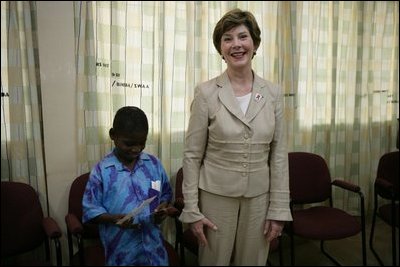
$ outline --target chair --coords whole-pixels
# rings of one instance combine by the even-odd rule
[[[319,240],[322,253],[337,265],[340,265],[338,261],[327,252],[324,247],[324,242],[330,240],[338,240],[357,235],[361,232],[362,261],[364,266],[367,265],[365,235],[365,219],[364,198],[359,186],[340,180],[331,181],[329,169],[324,159],[320,156],[316,154],[305,152],[289,152],[289,180],[291,200],[291,206],[293,221],[288,223],[291,243],[291,265],[295,265],[294,236],[299,236],[306,239]],[[337,186],[341,188],[358,194],[360,199],[360,207],[361,221],[357,218],[340,209],[333,207],[332,186]]]
[[[184,205],[184,199],[182,191],[183,175],[183,171],[182,166],[178,171],[176,176],[175,189],[175,194],[174,207],[180,212],[174,217],[175,221],[176,232],[175,241],[175,250],[180,252],[180,262],[181,266],[185,266],[185,249],[189,250],[192,253],[197,256],[198,254],[198,243],[197,239],[193,233],[189,228],[185,228],[182,222],[178,218],[183,209]],[[279,261],[280,265],[283,265],[283,256],[282,254],[280,238],[272,241],[270,245],[270,252],[274,251],[279,250]],[[271,264],[268,260],[266,264],[271,265]]]
[[[396,227],[399,228],[399,151],[395,151],[384,154],[379,160],[377,174],[374,184],[374,204],[372,221],[369,244],[371,250],[381,266],[384,265],[382,261],[373,246],[376,218],[378,217],[381,219],[391,227],[392,237],[392,258],[393,266],[396,266],[397,256],[398,251],[396,248]],[[379,203],[380,200],[385,203]]]
[[[88,223],[82,225],[82,200],[86,185],[89,178],[89,172],[88,172],[81,175],[74,180],[69,191],[68,212],[65,218],[67,229],[68,248],[70,265],[96,265],[100,266],[105,264],[105,258],[103,248],[99,238],[98,225]],[[73,251],[76,246],[77,252]]]
[[[1,265],[21,265],[25,266],[30,265],[51,265],[50,240],[54,242],[57,266],[62,266],[62,261],[60,238],[62,233],[56,221],[50,217],[44,217],[42,207],[38,195],[31,185],[19,182],[1,181]],[[26,257],[22,262],[20,256],[30,252],[38,251],[44,246],[45,250],[45,259],[41,262],[37,254],[31,254],[37,257]]]
[[[67,233],[70,265],[76,262],[76,256],[78,256],[78,265],[97,266],[105,266],[105,260],[104,249],[99,238],[99,231],[97,225],[88,223],[82,224],[82,200],[86,185],[90,172],[81,175],[74,180],[70,188],[68,213],[65,217],[65,221],[67,226]],[[167,251],[169,259],[169,266],[179,266],[180,259],[174,248],[169,242],[164,240],[164,245]],[[74,240],[77,244],[77,252],[74,254]]]
[[[177,173],[176,177],[175,186],[175,192],[174,207],[180,212],[174,217],[176,230],[175,243],[175,250],[178,251],[179,249],[180,256],[180,260],[181,266],[185,266],[185,248],[189,250],[192,253],[197,256],[198,254],[198,246],[197,239],[189,228],[185,229],[182,223],[178,218],[183,209],[184,205],[184,200],[182,191],[183,175],[183,170],[184,169],[180,168]]]

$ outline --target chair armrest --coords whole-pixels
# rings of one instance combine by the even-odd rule
[[[341,188],[358,194],[360,199],[361,219],[362,221],[363,229],[365,229],[365,210],[364,197],[363,192],[362,192],[360,187],[354,184],[343,180],[337,179],[335,179],[332,183],[332,184]],[[332,205],[332,199],[331,201],[331,207]]]
[[[344,189],[347,190],[357,193],[358,193],[362,190],[361,189],[359,186],[355,185],[352,183],[342,180],[334,180],[332,183],[332,185],[334,185]]]
[[[172,206],[170,207],[168,207],[167,210],[167,215],[171,217],[176,217],[180,215],[181,211],[176,208],[177,207]]]
[[[377,178],[375,181],[375,187],[379,187],[379,188],[390,192],[391,191],[393,190],[393,184],[387,180],[381,178]]]
[[[83,226],[82,224],[75,214],[68,213],[65,217],[66,224],[69,231],[71,233],[74,235],[81,234],[83,231]]]
[[[49,217],[44,217],[46,218],[43,218],[42,224],[47,236],[52,239],[59,238],[61,237],[62,233],[57,223],[53,218]]]
[[[375,191],[378,195],[386,199],[396,199],[396,194],[394,185],[389,181],[385,179],[381,178],[376,178],[374,185]]]
[[[42,224],[47,236],[54,241],[56,257],[57,266],[62,266],[62,256],[60,238],[62,234],[60,227],[54,219],[50,217],[44,217],[42,221]]]

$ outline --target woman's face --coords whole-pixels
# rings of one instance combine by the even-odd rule
[[[247,27],[243,25],[240,25],[224,33],[221,38],[221,52],[224,59],[229,67],[236,68],[251,65],[251,61],[255,50],[254,43],[252,38]]]

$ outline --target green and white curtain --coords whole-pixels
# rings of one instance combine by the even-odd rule
[[[361,186],[369,205],[378,161],[382,154],[395,149],[398,112],[398,51],[399,3],[395,1],[325,1],[319,2],[291,1],[78,1],[74,2],[75,18],[79,137],[79,173],[87,171],[113,147],[108,134],[116,109],[126,105],[135,105],[141,107],[149,117],[150,129],[146,150],[161,158],[174,186],[174,176],[182,163],[184,139],[195,85],[218,75],[225,70],[225,64],[213,46],[212,33],[215,25],[225,12],[236,7],[253,12],[261,29],[261,44],[253,61],[254,70],[263,77],[281,85],[284,91],[288,130],[289,151],[310,151],[321,155],[326,159],[333,177],[340,177]],[[335,192],[339,200],[335,204],[355,213],[358,206],[356,198]]]
[[[16,181],[29,184],[38,192],[44,213],[47,214],[48,208],[47,192],[45,172],[42,124],[41,95],[37,38],[36,1],[1,1],[1,181]]]

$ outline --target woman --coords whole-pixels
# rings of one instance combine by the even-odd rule
[[[289,205],[288,162],[284,121],[282,89],[260,77],[252,70],[251,62],[261,41],[261,33],[254,16],[249,12],[235,9],[225,14],[216,25],[213,35],[214,46],[227,64],[227,70],[219,76],[197,86],[191,108],[191,112],[184,151],[183,170],[184,177],[183,188],[185,207],[180,217],[181,221],[189,224],[199,243],[199,265],[265,265],[268,256],[269,242],[281,234],[285,221],[292,220]]]

